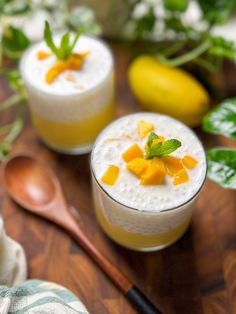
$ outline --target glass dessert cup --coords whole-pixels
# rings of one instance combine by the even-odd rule
[[[95,169],[94,154],[96,154],[96,146],[99,141],[99,136],[95,143],[91,157],[91,163],[92,183],[94,207],[97,219],[104,232],[115,242],[127,248],[140,251],[153,251],[162,249],[172,244],[182,237],[190,225],[196,200],[204,183],[206,175],[206,165],[205,154],[203,153],[203,158],[204,168],[202,172],[202,178],[198,188],[190,198],[174,207],[173,203],[162,210],[152,208],[152,210],[145,210],[141,208],[129,206],[120,199],[112,196],[100,181],[100,176],[97,175]],[[124,174],[120,174],[121,179]],[[197,144],[201,145],[199,140]],[[120,119],[111,123],[113,124]],[[192,134],[193,132],[189,130]]]
[[[70,154],[82,154],[91,151],[93,143],[100,131],[110,122],[114,119],[114,73],[113,58],[111,52],[102,41],[88,36],[83,36],[83,38],[88,39],[93,42],[93,45],[98,45],[102,46],[110,60],[108,65],[101,76],[93,85],[89,86],[82,90],[79,88],[70,93],[64,93],[63,81],[59,81],[61,87],[51,92],[49,88],[41,88],[42,84],[32,83],[30,75],[25,72],[25,65],[30,62],[29,55],[32,60],[32,55],[35,51],[37,44],[30,48],[24,54],[20,63],[20,69],[29,97],[29,105],[33,124],[39,136],[46,145],[59,152]],[[91,72],[90,76],[93,76],[97,73],[92,73],[90,65],[89,71]],[[82,71],[87,69],[85,65]],[[88,76],[85,80],[89,81]],[[98,63],[99,58],[96,56]]]

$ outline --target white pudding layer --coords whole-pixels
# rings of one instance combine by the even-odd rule
[[[178,121],[167,116],[151,113],[138,113],[123,117],[117,120],[104,129],[97,139],[93,150],[91,163],[94,174],[97,180],[105,192],[113,199],[119,203],[139,211],[158,212],[178,207],[190,201],[199,191],[204,181],[206,174],[206,159],[203,147],[196,135],[186,126]],[[159,135],[164,136],[166,140],[173,138],[180,140],[183,145],[170,156],[182,158],[186,155],[190,155],[199,162],[193,170],[188,170],[189,180],[188,182],[174,186],[172,177],[166,176],[164,183],[160,185],[146,186],[139,184],[139,179],[126,169],[126,164],[121,155],[133,144],[137,144],[144,149],[147,138],[141,139],[138,134],[138,122],[142,120],[153,123],[155,127],[154,132]],[[118,166],[120,171],[119,177],[114,186],[107,185],[102,182],[101,178],[109,165],[114,165]]]
[[[113,59],[111,53],[105,44],[101,41],[95,38],[84,35],[81,35],[75,46],[73,52],[78,53],[89,52],[88,56],[85,60],[80,70],[67,70],[62,73],[49,85],[45,79],[47,71],[57,62],[56,58],[53,54],[44,60],[38,60],[37,55],[39,51],[47,52],[51,53],[49,49],[44,41],[36,44],[29,48],[23,56],[20,65],[20,70],[28,91],[29,95],[31,109],[41,117],[50,121],[65,122],[76,122],[85,120],[97,114],[106,106],[113,101],[114,89]],[[55,37],[56,45],[60,42],[61,35]]]

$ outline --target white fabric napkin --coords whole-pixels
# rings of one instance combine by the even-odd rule
[[[7,236],[4,228],[4,224],[2,219],[0,216],[0,285],[10,286],[17,285],[25,281],[27,274],[27,267],[25,255],[24,251],[20,244],[16,242]]]

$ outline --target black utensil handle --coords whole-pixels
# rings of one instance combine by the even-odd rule
[[[143,314],[162,314],[161,311],[156,308],[151,302],[136,286],[132,286],[132,287],[126,294],[127,299],[131,302],[138,312],[138,313]]]

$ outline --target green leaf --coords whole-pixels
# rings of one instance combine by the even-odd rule
[[[208,167],[208,177],[213,181],[217,183],[221,186],[225,188],[227,188],[236,189],[236,150],[224,148],[214,148],[207,151]]]
[[[45,24],[44,33],[44,39],[48,46],[54,54],[58,57],[58,50],[54,43],[53,38],[53,37],[49,23],[46,20]]]
[[[156,134],[153,132],[151,132],[148,138],[147,143],[146,151],[145,156],[146,159],[151,159],[155,157],[163,157],[169,155],[181,146],[181,142],[180,141],[175,139],[171,139],[166,141],[160,142],[156,144],[152,145],[153,141],[158,138],[157,134]]]
[[[71,45],[69,48],[69,54],[71,54],[76,44],[76,43],[80,36],[84,31],[83,27],[80,27],[77,31],[77,32]]]
[[[68,32],[64,34],[61,39],[60,45],[58,51],[58,53],[60,57],[60,59],[66,59],[68,57],[67,54],[68,50],[70,46],[70,37]]]
[[[236,55],[236,51],[235,46],[233,41],[227,40],[222,37],[213,37],[211,40],[211,45],[208,51],[208,54],[214,56],[219,57],[223,57],[232,60],[234,60]]]
[[[164,4],[166,9],[170,11],[176,11],[185,12],[188,6],[189,1],[187,0],[164,0]]]
[[[151,147],[151,145],[153,141],[154,140],[158,138],[158,135],[153,132],[151,132],[148,138],[147,142],[147,146],[150,147]]]
[[[156,16],[154,11],[154,7],[150,7],[146,14],[138,19],[136,21],[135,28],[135,32],[136,36],[140,36],[142,37],[150,33],[154,28],[156,21]]]
[[[23,32],[19,29],[12,26],[11,26],[4,30],[2,41],[2,45],[4,54],[11,58],[18,59],[24,51],[30,44],[29,40]]]
[[[62,36],[61,41],[59,47],[56,47],[56,46],[53,40],[53,35],[49,24],[46,20],[45,24],[44,35],[44,39],[51,50],[59,60],[65,60],[69,58],[69,57],[72,53],[76,43],[84,29],[81,27],[77,32],[71,44],[70,41],[70,34],[71,33],[67,32]]]
[[[198,0],[199,4],[201,8],[205,18],[212,24],[220,24],[226,22],[229,18],[233,11],[236,5],[236,1],[234,0]]]
[[[204,117],[203,122],[203,129],[207,132],[215,134],[225,135],[225,136],[233,139],[236,140],[236,98],[232,98],[232,99],[225,100],[224,102],[215,108]]]
[[[179,140],[175,139],[169,139],[171,140],[164,141],[159,143],[152,146],[150,150],[150,158],[157,157],[163,157],[169,155],[181,146],[181,142]]]

